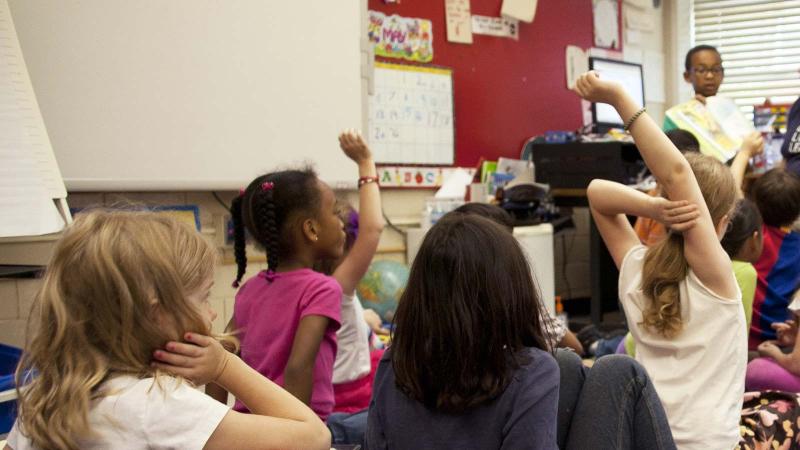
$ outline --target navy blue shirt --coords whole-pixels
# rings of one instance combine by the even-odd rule
[[[798,98],[792,107],[787,118],[786,131],[786,136],[781,147],[781,154],[786,161],[787,168],[795,166],[800,158],[800,98]]]
[[[530,348],[531,362],[517,370],[504,392],[492,401],[460,414],[447,414],[428,409],[421,403],[411,399],[396,387],[390,352],[386,353],[379,364],[373,387],[373,396],[369,410],[365,446],[366,450],[399,449],[557,449],[556,435],[559,380],[559,368],[551,354],[538,349]]]

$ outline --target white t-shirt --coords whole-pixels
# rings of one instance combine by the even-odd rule
[[[356,294],[350,295],[342,295],[341,325],[337,333],[338,348],[335,361],[332,382],[338,384],[354,381],[369,374],[371,369],[371,364],[369,344],[369,328],[364,319],[364,311]]]
[[[702,284],[691,269],[680,285],[680,301],[683,329],[676,337],[668,339],[645,328],[641,324],[645,307],[650,301],[641,291],[642,269],[647,247],[637,246],[629,251],[621,265],[619,281],[619,294],[631,332],[636,342],[636,358],[646,369],[664,406],[676,445],[680,449],[733,449],[739,441],[739,421],[743,398],[745,373],[747,361],[747,339],[744,313],[741,304],[741,292],[733,299],[722,298]],[[732,283],[737,286],[731,270]]]
[[[213,399],[202,392],[191,387],[188,382],[165,376],[159,378],[159,383],[155,383],[153,378],[138,379],[130,376],[121,376],[108,381],[103,388],[110,394],[97,400],[89,413],[90,425],[96,436],[80,440],[81,449],[112,449],[128,450],[141,449],[202,449],[229,409],[227,406]],[[8,445],[15,450],[25,450],[34,449],[31,443],[20,431],[16,422],[8,437]]]

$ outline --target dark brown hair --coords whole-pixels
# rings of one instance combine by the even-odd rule
[[[731,259],[735,258],[746,242],[752,237],[754,232],[761,233],[763,222],[757,207],[753,202],[747,199],[742,199],[737,202],[736,208],[730,220],[728,228],[721,242],[723,248]]]
[[[791,225],[800,215],[800,178],[782,168],[776,168],[767,172],[756,180],[751,187],[749,197],[754,201],[760,212],[764,223],[769,226],[778,227]]]
[[[439,411],[451,413],[462,412],[490,401],[502,393],[510,382],[516,369],[531,362],[525,348],[547,349],[543,335],[539,294],[523,252],[512,235],[486,218],[453,212],[440,219],[427,234],[414,261],[407,286],[400,300],[394,321],[395,329],[391,351],[397,387],[409,397]]]
[[[236,287],[245,273],[247,264],[245,230],[249,233],[262,248],[266,251],[268,270],[276,270],[281,256],[291,254],[294,250],[290,230],[291,224],[296,224],[303,214],[313,216],[317,214],[320,208],[321,196],[316,173],[310,167],[303,170],[290,170],[275,172],[255,178],[241,195],[234,199],[231,208],[231,212],[234,228],[234,252],[238,269],[234,287]],[[270,187],[265,189],[265,182]]]
[[[673,129],[665,132],[666,135],[679,151],[683,153],[688,152],[700,152],[700,144],[696,137],[689,131],[682,129]]]
[[[489,219],[513,232],[514,220],[512,216],[505,210],[499,206],[485,203],[471,202],[463,205],[455,209],[454,211],[465,214],[472,214],[481,216]]]

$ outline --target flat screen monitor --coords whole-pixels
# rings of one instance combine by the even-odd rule
[[[589,62],[590,69],[598,72],[601,79],[619,82],[627,92],[640,106],[644,106],[645,102],[642,66],[638,64],[600,58],[590,57]],[[624,124],[623,120],[612,106],[604,103],[592,103],[592,118],[598,132],[603,132],[611,128],[622,128]]]

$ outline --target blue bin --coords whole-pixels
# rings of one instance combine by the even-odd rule
[[[15,378],[14,374],[22,353],[21,349],[14,347],[0,344],[0,392],[10,390],[15,388]],[[16,418],[16,410],[17,404],[16,400],[12,400],[0,403],[0,434],[4,434],[9,433]]]

